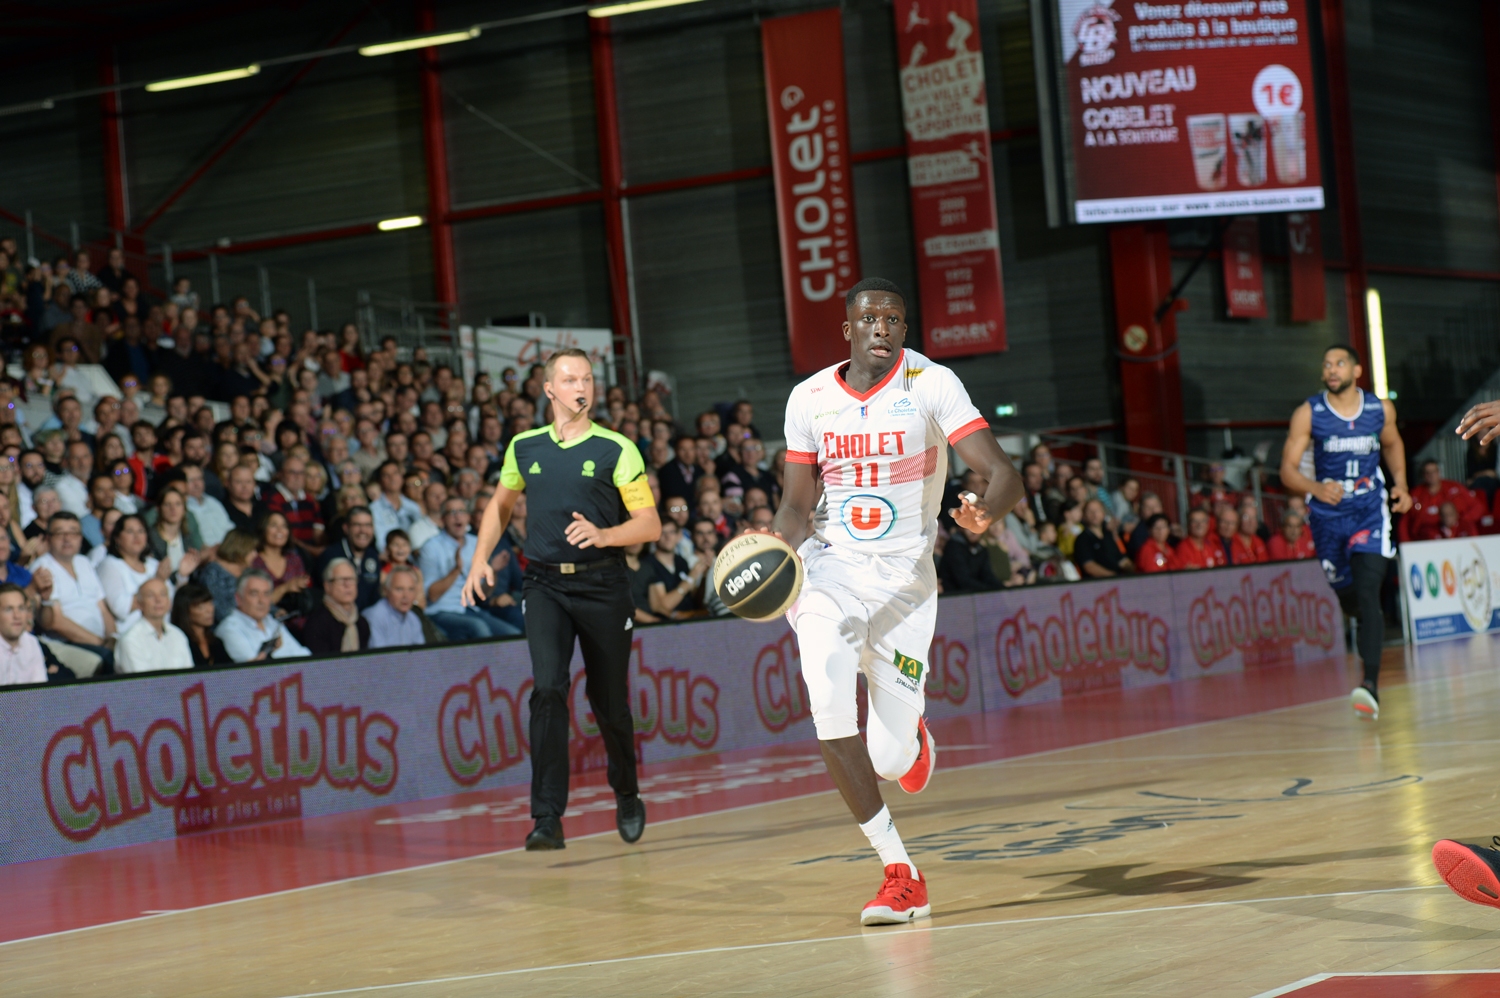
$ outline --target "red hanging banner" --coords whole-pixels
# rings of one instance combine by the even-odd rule
[[[1321,321],[1326,318],[1326,287],[1318,212],[1304,213],[1291,213],[1287,215],[1288,237],[1288,257],[1291,293],[1291,320],[1297,322]]]
[[[1258,223],[1256,217],[1238,217],[1224,230],[1222,257],[1228,317],[1262,318],[1267,316]]]
[[[906,136],[914,238],[916,245],[925,353],[935,359],[1006,350],[1004,300],[984,72],[975,0],[896,0],[894,7]]]
[[[848,347],[840,333],[845,317],[844,295],[860,278],[851,178],[848,161],[848,135],[841,18],[838,8],[764,20],[761,29],[787,322],[794,370],[803,375],[848,359]]]

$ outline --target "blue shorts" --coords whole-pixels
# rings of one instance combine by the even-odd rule
[[[1375,494],[1375,501],[1347,499],[1332,508],[1316,501],[1309,504],[1309,523],[1317,554],[1331,586],[1337,590],[1350,586],[1353,581],[1350,556],[1357,553],[1376,554],[1386,558],[1394,557],[1389,509],[1383,494]]]

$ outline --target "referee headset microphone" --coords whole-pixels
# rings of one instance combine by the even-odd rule
[[[558,377],[560,372],[558,364],[551,364],[552,370],[547,375],[543,386],[546,396],[552,403],[561,407],[569,422],[591,409],[592,365],[587,366],[586,373],[576,379],[580,385],[574,394],[574,405],[570,407],[559,392],[553,389],[553,378]]]

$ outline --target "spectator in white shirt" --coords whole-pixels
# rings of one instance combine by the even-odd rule
[[[72,389],[81,406],[91,406],[98,396],[91,377],[77,366],[82,356],[77,340],[70,337],[65,337],[59,340],[57,347],[57,361],[62,369],[62,374],[57,380],[58,389]]]
[[[66,472],[56,481],[55,486],[64,509],[80,518],[89,514],[89,487],[88,482],[93,470],[93,457],[91,449],[85,441],[79,440],[68,443],[65,455],[64,465]]]
[[[403,477],[402,465],[393,460],[388,460],[378,468],[378,476],[381,494],[370,506],[375,526],[375,542],[377,547],[385,549],[388,532],[397,529],[407,531],[413,521],[422,515],[421,508],[402,493]]]
[[[259,568],[248,568],[241,574],[236,593],[236,609],[215,628],[215,633],[223,643],[227,652],[236,663],[310,656],[310,652],[294,638],[281,622],[271,615],[271,596],[273,585],[270,575]]]
[[[136,594],[135,600],[140,615],[120,636],[116,651],[116,671],[120,673],[135,673],[193,668],[193,660],[186,635],[166,618],[171,604],[167,584],[160,579],[150,578],[142,584]]]
[[[104,662],[103,669],[107,675],[113,668],[113,652],[105,643],[115,635],[115,620],[105,598],[104,590],[92,562],[80,553],[82,533],[78,518],[66,510],[52,514],[48,524],[48,550],[31,565],[34,574],[38,568],[47,568],[53,578],[53,597],[43,602],[42,625],[53,637],[99,655]]]
[[[384,582],[385,597],[361,614],[370,625],[369,648],[400,647],[426,644],[420,611],[415,609],[421,585],[421,576],[417,569],[409,565],[395,565],[389,571]]]
[[[443,506],[448,497],[447,490],[442,482],[432,482],[425,487],[422,493],[423,505],[423,514],[414,520],[406,530],[413,550],[419,551],[427,541],[441,533],[443,528],[441,523]]]
[[[0,686],[40,683],[46,682],[47,676],[45,661],[39,641],[29,631],[30,618],[23,589],[12,583],[0,584]]]
[[[233,523],[223,505],[218,499],[206,494],[204,473],[201,467],[186,464],[183,468],[187,490],[187,506],[197,523],[201,540],[206,548],[217,547],[233,527]]]
[[[145,582],[153,578],[161,580],[168,585],[169,600],[174,582],[186,581],[187,574],[174,578],[169,564],[150,555],[147,527],[142,517],[136,514],[121,516],[112,530],[108,546],[109,553],[98,566],[97,573],[110,609],[123,630],[135,604],[136,594]]]

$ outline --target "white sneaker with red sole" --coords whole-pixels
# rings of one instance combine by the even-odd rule
[[[937,746],[926,725],[925,718],[920,718],[917,735],[919,743],[919,752],[917,758],[907,772],[899,778],[898,782],[902,790],[913,795],[919,793],[927,786],[936,768]]]
[[[905,924],[931,915],[931,911],[925,879],[918,871],[916,879],[912,877],[913,870],[905,864],[890,864],[885,867],[885,881],[878,895],[862,909],[861,925]]]

